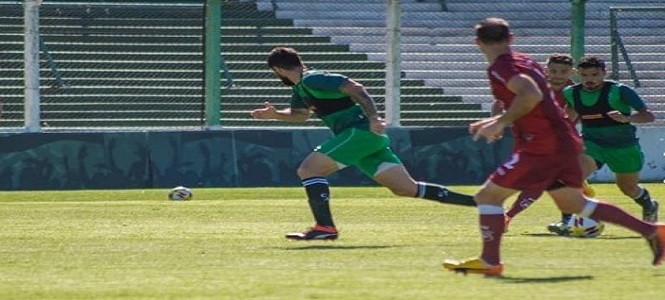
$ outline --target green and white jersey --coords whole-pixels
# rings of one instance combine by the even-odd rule
[[[617,148],[630,146],[639,144],[636,135],[636,128],[632,124],[616,122],[607,116],[607,113],[611,111],[618,111],[627,116],[631,114],[632,110],[643,110],[646,106],[635,90],[630,87],[614,81],[605,81],[602,89],[594,91],[587,91],[583,89],[580,84],[567,87],[563,90],[563,96],[565,97],[567,104],[579,114],[582,125],[582,133],[584,140],[593,142],[603,147]]]
[[[303,73],[300,82],[292,87],[293,93],[290,104],[291,108],[306,108],[312,110],[336,135],[347,128],[356,128],[369,129],[369,122],[359,105],[352,101],[350,97],[340,92],[340,88],[349,78],[343,75],[314,70],[310,70]]]

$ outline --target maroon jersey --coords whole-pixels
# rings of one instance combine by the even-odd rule
[[[524,153],[541,154],[568,153],[572,155],[576,155],[581,152],[582,148],[581,140],[573,126],[566,120],[564,110],[555,103],[555,94],[549,87],[542,67],[528,56],[517,52],[508,52],[498,57],[487,70],[493,95],[497,100],[502,102],[504,107],[508,109],[516,95],[505,86],[512,77],[521,74],[527,75],[535,81],[543,95],[543,99],[531,111],[514,122],[511,128],[515,141],[515,151]]]
[[[561,108],[565,108],[566,104],[566,100],[564,96],[563,95],[563,91],[557,91],[553,90],[554,99],[556,104],[560,106]]]
[[[563,94],[563,89],[557,91],[555,90],[553,90],[555,98],[554,98],[556,102],[560,107],[565,108],[567,103],[565,98]],[[567,84],[565,85],[570,86],[568,85],[572,85],[575,83],[571,80],[568,80]]]

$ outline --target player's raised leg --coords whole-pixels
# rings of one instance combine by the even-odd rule
[[[569,212],[573,212],[583,217],[587,217],[621,226],[636,232],[645,237],[653,253],[652,265],[660,265],[665,257],[665,224],[654,224],[645,222],[629,214],[623,210],[611,204],[584,197],[577,188],[563,187],[548,191],[561,211]]]
[[[512,219],[518,214],[525,210],[533,204],[542,194],[542,192],[538,192],[522,191],[518,196],[518,197],[506,213],[506,228]]]
[[[373,179],[385,187],[391,190],[395,195],[407,197],[416,197],[434,201],[445,204],[452,204],[466,206],[476,206],[473,196],[457,193],[452,191],[441,185],[425,182],[416,182],[411,176],[402,164],[386,163],[379,165]]]

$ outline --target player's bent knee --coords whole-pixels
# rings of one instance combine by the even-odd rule
[[[300,166],[297,170],[297,174],[300,179],[305,179],[313,177],[323,177],[324,175],[319,172],[314,171],[306,167],[302,166]]]

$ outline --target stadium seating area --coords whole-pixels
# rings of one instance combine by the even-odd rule
[[[203,123],[203,104],[202,7],[199,1],[147,1],[133,2],[101,1],[47,1],[41,8],[41,35],[52,61],[42,52],[42,118],[44,128],[98,127],[198,126]],[[344,73],[365,84],[382,109],[385,91],[385,1],[323,0],[223,0],[222,51],[225,72],[222,76],[222,126],[290,126],[280,122],[251,120],[247,112],[267,100],[280,105],[288,104],[290,91],[265,67],[265,55],[274,45],[297,47],[310,67]],[[504,0],[499,7],[492,0],[404,0],[402,8],[402,126],[446,126],[463,125],[489,114],[482,106],[490,100],[484,70],[487,64],[472,44],[472,25],[490,14],[510,19],[518,38],[516,49],[532,53],[542,62],[550,52],[569,52],[570,4],[566,1],[544,0],[530,1],[528,6],[521,0]],[[0,127],[23,126],[23,7],[15,1],[0,1],[0,93],[5,111]],[[665,24],[661,14],[659,18],[639,20],[624,25],[621,30],[642,85],[639,91],[661,118],[665,116],[665,78],[661,70],[665,62],[665,37],[658,32]],[[609,57],[609,34],[607,10],[610,5],[653,5],[661,1],[611,0],[587,3],[587,53]],[[626,68],[622,65],[621,80],[630,83]],[[310,121],[307,126],[321,125],[318,121]]]
[[[473,43],[473,24],[489,16],[503,17],[509,20],[517,37],[515,48],[533,55],[539,61],[544,62],[549,54],[555,52],[570,53],[571,1],[551,0],[536,0],[532,1],[516,0],[403,0],[401,52],[406,78],[424,80],[426,85],[443,88],[446,94],[462,96],[465,103],[482,103],[487,108],[492,99],[486,80],[485,69],[487,65]],[[609,0],[605,1],[587,1],[586,6],[585,39],[587,55],[598,55],[610,61],[610,35],[609,6],[657,6],[663,8],[657,12],[624,13],[619,15],[619,31],[641,84],[638,90],[660,119],[665,119],[665,75],[662,71],[665,66],[665,37],[662,33],[665,23],[665,3],[661,0]],[[352,51],[366,53],[371,60],[385,61],[385,0],[365,0],[361,6],[354,0],[327,1],[323,0],[259,0],[259,7],[265,11],[274,11],[277,17],[293,19],[295,26],[313,28],[315,35],[332,36],[332,42],[349,45]],[[626,64],[621,59],[620,70],[620,81],[633,86]]]
[[[58,127],[195,126],[202,124],[203,97],[202,66],[202,9],[200,5],[133,5],[107,3],[100,5],[45,4],[41,8],[41,32],[43,40],[52,57],[64,85],[57,89],[49,87],[57,83],[46,56],[42,54],[42,115],[44,128]],[[249,1],[231,1],[223,4],[222,53],[228,73],[223,75],[222,118],[222,126],[238,126],[289,125],[279,122],[251,120],[248,111],[268,100],[283,106],[290,100],[290,90],[282,85],[266,67],[265,56],[274,45],[285,45],[298,48],[310,67],[342,72],[362,82],[380,104],[384,98],[384,63],[368,60],[366,54],[352,53],[347,45],[331,43],[330,37],[312,35],[312,29],[292,26],[292,20],[275,18],[273,12],[258,11],[256,3]],[[5,103],[3,126],[21,126],[23,109],[23,62],[22,5],[3,4],[0,14],[0,48],[5,53],[0,60],[0,92]],[[461,97],[444,95],[441,88],[427,87],[420,79],[403,79],[402,83],[403,125],[460,125],[486,115],[477,104],[462,103]],[[305,125],[320,125],[317,120]]]

